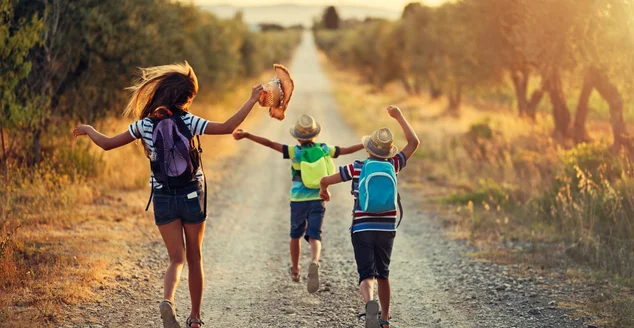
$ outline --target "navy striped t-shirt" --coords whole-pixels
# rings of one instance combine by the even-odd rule
[[[343,182],[352,181],[352,189],[351,193],[354,197],[353,223],[351,229],[352,233],[364,231],[396,231],[397,221],[397,211],[391,211],[380,213],[370,213],[361,211],[358,200],[359,178],[364,162],[358,160],[350,164],[339,168],[339,172]],[[396,175],[406,166],[406,156],[400,151],[395,157],[386,160],[394,165]]]
[[[129,125],[129,133],[136,139],[142,139],[144,145],[152,158],[154,158],[155,150],[152,137],[154,126],[150,118],[144,118]],[[208,121],[192,114],[187,113],[182,116],[183,121],[190,130],[193,136],[199,135],[203,135],[207,125]],[[150,185],[154,187],[154,189],[161,189],[163,185],[156,181],[153,173],[151,173],[150,180]],[[199,168],[196,174],[196,179],[203,182],[203,175],[202,168]]]

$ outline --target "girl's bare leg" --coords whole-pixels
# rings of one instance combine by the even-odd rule
[[[183,237],[183,226],[181,220],[177,220],[167,224],[159,226],[158,227],[168,252],[170,263],[164,277],[164,299],[168,300],[174,304],[174,295],[178,284],[185,260],[185,249]]]
[[[190,317],[200,319],[200,311],[204,286],[204,278],[202,258],[202,245],[205,228],[205,222],[197,224],[184,224],[186,246],[186,250],[189,273],[189,288],[192,305]],[[193,324],[192,327],[198,327],[198,324]]]

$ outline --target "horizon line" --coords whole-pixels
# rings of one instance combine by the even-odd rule
[[[375,9],[388,10],[397,12],[401,10],[399,10],[392,8],[374,5],[356,4],[337,5],[327,4],[320,5],[318,4],[310,4],[287,2],[281,2],[269,4],[262,4],[244,5],[232,4],[227,2],[227,3],[210,4],[200,3],[196,3],[197,6],[223,6],[240,8],[257,7],[265,7],[286,6],[309,7],[327,7],[332,6],[336,8],[341,7],[352,7],[371,8]]]

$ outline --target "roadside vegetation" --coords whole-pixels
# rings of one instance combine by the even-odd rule
[[[382,125],[391,126],[378,112],[387,104],[398,103],[412,120],[422,142],[416,172],[408,174],[410,183],[422,187],[429,201],[444,213],[452,236],[467,239],[484,250],[475,255],[503,263],[524,263],[544,269],[563,267],[576,275],[607,282],[605,298],[581,305],[599,308],[603,323],[617,327],[631,326],[634,278],[634,183],[632,167],[633,144],[630,134],[634,112],[634,89],[630,78],[634,70],[634,8],[628,0],[609,0],[580,3],[576,1],[464,0],[437,7],[426,7],[417,3],[408,5],[398,21],[368,19],[364,21],[344,20],[334,25],[325,18],[313,28],[316,41],[328,60],[339,104],[348,121],[362,134]]]
[[[122,119],[120,115],[128,94],[123,88],[132,84],[139,68],[188,60],[198,75],[201,90],[191,111],[211,119],[223,119],[243,102],[252,85],[272,75],[272,64],[289,60],[302,35],[298,29],[253,30],[243,23],[239,14],[233,19],[223,20],[192,5],[162,0],[106,1],[82,0],[17,1],[0,0],[0,254],[0,322],[50,326],[60,324],[64,319],[63,307],[96,300],[93,290],[113,275],[112,264],[125,255],[139,251],[139,246],[158,239],[151,217],[143,211],[148,196],[147,185],[149,170],[140,144],[106,153],[86,141],[73,139],[70,130],[77,122],[91,123],[110,135],[124,131],[134,118]],[[220,139],[215,151],[204,153],[207,158],[223,156],[229,152]]]

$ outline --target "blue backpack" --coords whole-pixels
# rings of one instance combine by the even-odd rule
[[[359,182],[358,198],[360,211],[371,213],[381,213],[391,211],[399,210],[400,215],[399,226],[402,219],[403,212],[397,187],[397,179],[394,166],[391,161],[383,161],[369,159],[365,161],[360,173]]]

